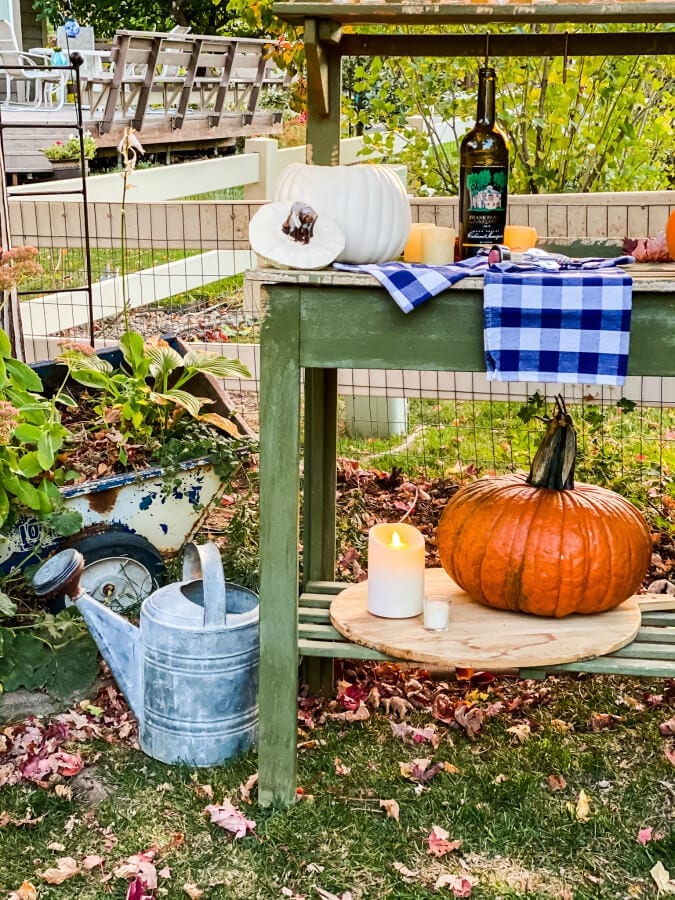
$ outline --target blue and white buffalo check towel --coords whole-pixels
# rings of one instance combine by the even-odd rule
[[[488,269],[484,279],[484,341],[488,380],[623,385],[627,369],[632,300],[632,278],[616,267],[601,268],[596,261],[595,268],[565,268],[558,271],[518,271],[518,264],[500,263]]]
[[[466,277],[481,274],[488,269],[487,256],[476,256],[450,265],[439,266],[405,263],[393,261],[376,264],[365,264],[357,265],[333,263],[335,269],[350,271],[360,271],[373,275],[389,293],[404,313],[409,313],[428,300],[446,290],[451,286]]]

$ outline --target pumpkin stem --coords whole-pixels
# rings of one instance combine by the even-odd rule
[[[550,488],[556,490],[570,490],[574,488],[574,472],[576,453],[576,434],[571,417],[568,413],[562,395],[555,397],[555,407],[552,417],[546,420],[548,424],[546,433],[538,449],[532,462],[527,482],[534,487]]]
[[[295,202],[292,205],[289,215],[282,225],[282,232],[290,237],[297,242],[304,244],[308,244],[313,236],[314,228],[318,215],[315,210],[303,202]]]

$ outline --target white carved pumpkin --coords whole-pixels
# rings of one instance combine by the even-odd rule
[[[337,261],[359,264],[384,262],[400,256],[408,238],[411,222],[410,206],[403,183],[390,168],[382,165],[322,166],[294,163],[283,170],[277,185],[274,200],[301,201],[310,205],[319,214],[330,216],[338,223],[345,235],[345,247]]]
[[[300,243],[281,230],[288,217],[293,203],[283,201],[266,204],[259,209],[249,222],[249,242],[252,249],[269,263],[278,268],[307,269],[324,268],[332,263],[345,246],[345,239],[342,231],[333,218],[321,214],[315,222],[312,238],[306,243]]]

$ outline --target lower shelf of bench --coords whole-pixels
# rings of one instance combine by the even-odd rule
[[[546,672],[604,673],[640,677],[675,677],[675,601],[665,599],[656,601],[648,600],[641,604],[642,626],[635,639],[628,645],[606,656],[547,667]],[[348,584],[332,582],[311,582],[299,600],[299,633],[298,648],[300,656],[353,659],[396,660],[369,648],[345,640],[330,622],[329,609],[335,595],[346,588]],[[545,674],[542,669],[520,669],[521,677],[541,677]],[[667,609],[654,608],[661,605],[671,607]]]

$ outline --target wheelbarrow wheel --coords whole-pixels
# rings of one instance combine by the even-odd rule
[[[86,592],[115,611],[122,613],[135,611],[146,597],[167,581],[167,569],[160,553],[146,538],[126,532],[112,530],[89,536],[70,545],[84,556],[85,565],[80,582]],[[57,611],[71,602],[63,595],[54,599],[52,610]]]

